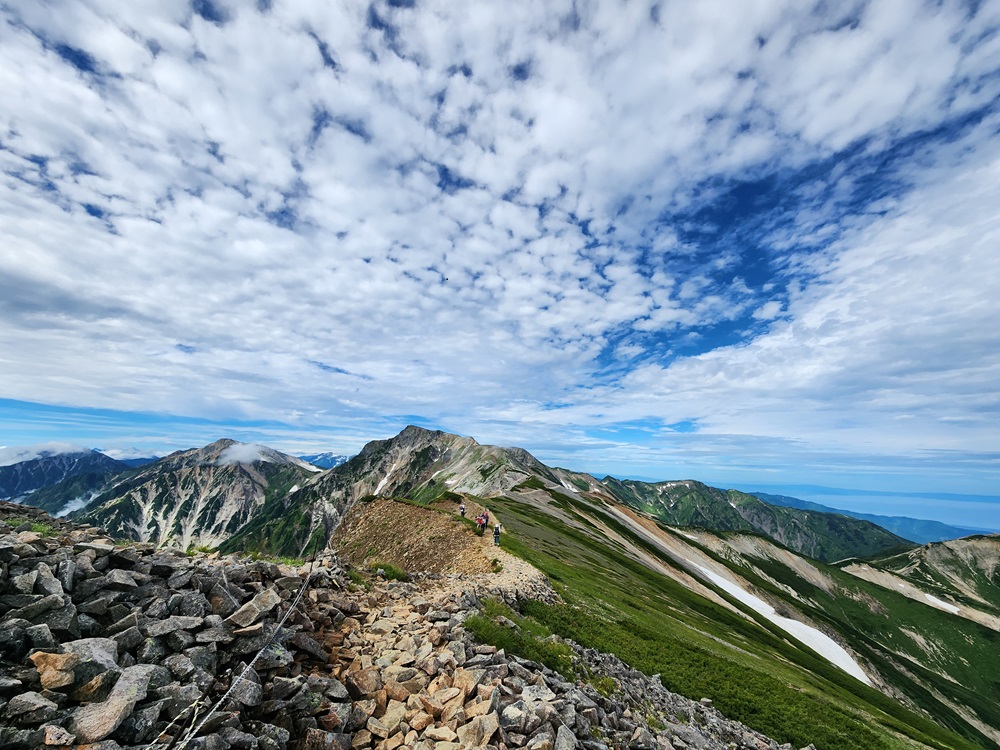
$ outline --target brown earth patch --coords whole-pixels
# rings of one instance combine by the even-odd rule
[[[491,569],[491,563],[486,554],[482,538],[476,536],[474,530],[456,516],[451,502],[439,503],[429,508],[423,508],[386,498],[357,503],[349,512],[333,536],[332,544],[340,556],[355,567],[365,567],[374,562],[390,563],[410,573],[419,572],[472,575],[488,573]]]

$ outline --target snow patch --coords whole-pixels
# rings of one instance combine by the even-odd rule
[[[960,614],[960,608],[942,600],[929,594],[925,593],[924,596],[931,605],[954,614]]]
[[[378,495],[382,490],[389,480],[389,475],[386,475],[379,483],[375,490],[373,494]]]
[[[57,442],[50,442],[31,446],[16,446],[0,448],[0,466],[6,466],[45,457],[68,454],[91,453],[91,449],[72,444]]]
[[[871,685],[871,681],[850,654],[830,637],[813,627],[793,619],[778,615],[772,606],[758,597],[744,590],[739,586],[697,563],[691,563],[717,586],[767,618],[804,644],[808,646],[839,668],[867,684]]]
[[[314,465],[306,461],[296,457],[291,457],[292,463],[311,472],[316,473],[324,471],[324,469],[320,467]]]
[[[274,462],[271,455],[271,450],[264,446],[254,443],[236,443],[222,450],[215,464],[221,466],[237,464],[247,464],[261,461]]]

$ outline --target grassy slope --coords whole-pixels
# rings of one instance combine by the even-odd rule
[[[616,653],[635,667],[650,673],[660,673],[668,688],[694,698],[711,697],[723,712],[783,742],[801,746],[812,742],[823,750],[888,749],[921,746],[963,749],[979,746],[942,728],[852,678],[808,650],[789,644],[775,627],[761,617],[754,623],[689,591],[681,585],[647,569],[593,535],[573,529],[529,504],[509,499],[493,499],[508,531],[501,544],[541,568],[561,591],[566,605],[526,604],[526,612],[560,634],[589,646]],[[569,509],[584,525],[590,509]]]

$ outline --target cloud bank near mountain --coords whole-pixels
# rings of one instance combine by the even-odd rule
[[[0,38],[0,213],[0,384],[12,436],[27,413],[70,434],[113,434],[120,444],[181,447],[167,425],[244,425],[249,439],[288,448],[352,451],[413,421],[526,448],[563,463],[657,477],[750,475],[888,488],[902,482],[960,482],[962,491],[984,492],[997,481],[1000,281],[1000,139],[1000,11],[991,4],[824,3],[708,2],[513,4],[260,2],[254,7],[217,0],[134,7],[97,0],[4,7]]]

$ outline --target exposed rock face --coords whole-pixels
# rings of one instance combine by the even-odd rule
[[[80,519],[100,526],[116,536],[163,546],[167,544],[186,550],[192,545],[214,547],[247,524],[267,499],[283,495],[318,471],[300,460],[271,449],[224,439],[201,448],[173,454],[113,480],[97,494]]]
[[[11,750],[88,745],[93,750],[158,747],[249,750],[459,750],[481,746],[503,750],[606,750],[611,747],[777,750],[777,743],[723,717],[709,706],[668,693],[659,680],[631,670],[615,658],[570,644],[579,663],[592,674],[609,677],[618,688],[608,697],[586,682],[570,682],[543,666],[474,642],[462,623],[480,608],[480,591],[469,590],[472,579],[437,575],[412,583],[376,581],[369,591],[348,589],[345,572],[333,556],[299,569],[232,558],[190,557],[144,545],[119,546],[90,530],[36,515],[54,529],[51,536],[9,527],[2,518],[28,509],[0,503],[0,745]]]

